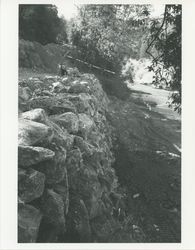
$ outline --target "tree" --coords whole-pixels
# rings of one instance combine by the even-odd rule
[[[84,5],[79,8],[79,13],[72,24],[71,41],[81,51],[82,57],[89,62],[97,65],[106,67],[108,69],[120,72],[122,61],[125,56],[138,57],[139,55],[139,45],[140,39],[145,33],[144,27],[147,27],[146,23],[147,23],[149,12],[149,6],[145,5]]]
[[[146,51],[153,59],[152,65],[150,66],[149,70],[154,71],[155,75],[154,82],[165,81],[166,83],[173,91],[171,98],[170,106],[173,106],[180,114],[181,110],[181,23],[182,9],[181,5],[166,5],[165,8],[163,20],[154,20],[151,22],[150,33],[150,41],[148,47]],[[151,51],[152,47],[156,49],[156,53],[152,53]]]
[[[60,26],[59,30],[60,30],[56,38],[56,42],[59,44],[68,43],[67,28],[67,23],[63,16],[60,18]]]
[[[35,41],[42,43],[40,44],[55,43],[56,39],[59,34],[62,33],[62,29],[64,29],[64,21],[59,18],[58,15],[57,7],[53,5],[27,5],[21,4],[19,7],[19,37],[26,40]]]

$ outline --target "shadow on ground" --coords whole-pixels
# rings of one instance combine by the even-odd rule
[[[116,160],[113,167],[115,168],[121,186],[125,195],[126,213],[127,217],[132,216],[134,225],[140,227],[146,236],[144,242],[181,242],[181,155],[175,145],[180,145],[180,138],[181,126],[180,121],[169,119],[155,110],[148,106],[142,98],[141,93],[139,93],[139,98],[131,97],[124,100],[120,100],[114,97],[110,97],[110,109],[108,115],[110,122],[115,129],[117,140],[115,150],[115,154]]]

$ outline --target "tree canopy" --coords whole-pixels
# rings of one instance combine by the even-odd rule
[[[181,112],[181,11],[181,5],[165,5],[164,17],[155,18],[150,15],[152,5],[83,5],[78,8],[78,16],[72,20],[70,40],[78,49],[81,53],[81,57],[91,63],[103,66],[109,69],[120,72],[121,68],[125,58],[133,58],[148,57],[152,59],[152,64],[148,69],[155,72],[154,83],[165,81],[167,85],[173,91],[171,98],[171,104],[177,111]]]
[[[151,23],[149,40],[149,44],[147,49],[147,53],[152,57],[153,61],[151,67],[149,67],[149,70],[154,71],[155,75],[154,82],[158,82],[164,80],[169,87],[175,92],[172,93],[171,100],[172,100],[170,105],[174,107],[178,112],[181,112],[181,25],[182,9],[181,5],[166,5],[165,7],[163,20],[153,20]],[[151,53],[151,47],[155,47],[157,53]],[[167,72],[163,75],[163,72]]]
[[[103,65],[109,69],[117,71],[120,71],[121,62],[125,56],[130,56],[136,58],[139,54],[140,40],[146,32],[146,25],[149,13],[149,6],[143,5],[84,5],[79,7],[78,16],[73,21],[71,29],[71,42],[81,50],[82,54],[89,62],[93,63],[94,61],[99,65]],[[139,16],[139,19],[136,17]]]
[[[23,4],[19,5],[19,37],[23,39],[32,41],[36,41],[42,44],[53,43],[63,40],[67,41],[66,28],[66,21],[63,19],[58,17],[58,13],[57,8],[55,5],[29,5]]]
[[[42,44],[53,43],[63,44],[69,41],[72,45],[76,46],[78,57],[86,62],[120,73],[123,65],[128,58],[138,59],[143,58],[152,58],[152,63],[148,70],[154,72],[154,83],[165,82],[173,92],[171,98],[171,104],[177,111],[181,112],[181,18],[182,12],[181,5],[165,5],[164,16],[159,18],[155,18],[151,16],[152,5],[142,5],[100,4],[78,5],[78,15],[69,22],[63,18],[59,18],[56,5],[25,5],[23,4],[19,6],[19,36],[25,40],[36,41]],[[69,33],[67,39],[67,31]]]

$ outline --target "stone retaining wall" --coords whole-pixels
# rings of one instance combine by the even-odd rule
[[[31,78],[19,82],[19,121],[18,146],[18,242],[106,242],[108,234],[111,234],[114,227],[117,223],[113,218],[114,203],[112,198],[115,194],[117,186],[117,179],[112,166],[114,159],[112,152],[112,141],[111,137],[112,129],[109,125],[106,118],[107,105],[109,101],[99,82],[94,75],[82,74],[76,69],[68,69],[68,75],[64,77],[54,76],[49,76],[41,78]]]

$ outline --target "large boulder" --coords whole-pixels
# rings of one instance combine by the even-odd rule
[[[46,90],[49,90],[51,88],[51,84],[50,83],[45,81],[42,79],[41,78],[43,77],[31,77],[27,79],[26,79],[21,82],[20,81],[20,86],[23,87],[28,87],[31,91],[33,94],[33,95],[38,92]]]
[[[53,159],[55,155],[55,153],[51,150],[42,147],[24,146],[20,145],[18,148],[18,162],[19,166],[26,167],[33,165],[46,160]]]
[[[101,217],[98,217],[93,220],[92,219],[91,226],[95,242],[106,243],[114,242],[117,243],[122,243],[126,242],[128,243],[133,242],[133,241],[129,232],[128,233],[128,240],[130,241],[124,241],[123,238],[119,241],[116,239],[120,238],[121,234],[121,232],[122,230],[124,235],[124,226],[123,229],[119,221],[115,220],[112,218],[107,218],[104,216]]]
[[[18,242],[21,243],[34,243],[36,242],[39,229],[40,223],[42,216],[41,212],[37,209],[30,205],[19,204],[18,211]]]
[[[43,79],[44,82],[49,83],[53,83],[59,80],[59,76],[46,75]]]
[[[41,209],[44,215],[50,223],[56,226],[60,230],[65,231],[65,226],[64,207],[64,203],[62,197],[51,189],[49,189],[45,191],[41,201]]]
[[[68,76],[64,76],[66,77],[62,77],[61,82],[65,85],[67,85],[68,84],[70,80]]]
[[[62,150],[62,149],[60,150],[55,152],[55,157],[52,159],[43,161],[35,165],[34,164],[34,168],[41,172],[45,174],[46,178],[46,183],[49,184],[55,184],[61,182],[64,178],[65,177],[66,165],[65,160],[66,162],[66,150]]]
[[[71,189],[72,190],[76,191],[77,190],[78,182],[79,175],[81,168],[82,170],[83,165],[83,161],[82,154],[80,150],[81,149],[74,149],[70,151],[69,151],[67,155],[66,164],[68,176],[68,182]]]
[[[90,93],[91,91],[89,84],[87,81],[80,81],[76,80],[76,81],[72,83],[70,87],[68,92],[70,93],[74,93],[78,94],[83,93]]]
[[[76,67],[74,68],[67,68],[68,75],[74,77],[80,77],[81,75],[81,74],[77,68]]]
[[[96,170],[89,166],[85,165],[84,164],[83,168],[78,171],[77,176],[77,183],[76,190],[77,194],[81,195],[82,199],[83,199],[88,210],[90,219],[96,217],[94,216],[98,216],[100,212],[99,207],[99,201],[102,195],[103,190],[101,184],[98,179],[98,175],[96,171]]]
[[[44,141],[51,141],[51,140],[53,136],[53,132],[51,128],[43,124],[28,120],[20,118],[19,121],[18,140],[19,145],[28,146],[32,146]]]
[[[95,125],[93,121],[89,116],[84,113],[82,113],[78,115],[79,119],[79,133],[85,138],[91,131],[94,127]]]
[[[52,91],[56,93],[60,92],[64,87],[64,85],[59,81],[55,82],[53,82],[52,85]]]
[[[109,100],[106,94],[103,90],[101,85],[99,81],[95,76],[96,75],[90,74],[83,74],[82,76],[82,80],[89,82],[89,84],[91,91],[98,101],[98,109],[104,110],[106,109],[109,102]]]
[[[70,151],[69,151],[67,155],[66,164],[68,172],[69,171],[75,172],[79,170],[81,167],[83,163],[82,153],[81,153],[80,149],[74,149]]]
[[[62,139],[63,137],[63,147],[67,150],[71,150],[73,146],[74,142],[74,135],[68,133],[64,133]]]
[[[40,146],[42,146],[51,150],[55,153],[55,155],[52,159],[46,160],[34,165],[33,167],[39,171],[43,172],[46,176],[46,182],[49,184],[54,184],[58,183],[62,181],[65,175],[66,167],[66,155],[67,151],[71,150],[73,146],[74,140],[74,135],[70,135],[67,131],[62,129],[56,124],[52,122],[49,122],[48,125],[53,129],[54,133],[54,135],[51,142],[50,143],[40,144]]]
[[[94,155],[92,154],[96,151],[95,147],[86,141],[81,137],[79,136],[75,136],[74,141],[74,147],[79,148],[83,156],[84,157],[88,157],[92,155]]]
[[[47,116],[44,110],[40,108],[36,108],[38,109],[35,109],[22,113],[21,117],[25,119],[34,121],[36,122],[45,123],[47,119]]]
[[[100,146],[102,142],[103,140],[104,142],[105,136],[102,132],[101,134],[98,130],[93,130],[88,134],[87,139],[87,141],[92,145],[96,147],[101,148],[101,146]]]
[[[69,190],[68,175],[66,170],[65,175],[64,179],[60,182],[61,183],[56,184],[53,186],[53,190],[62,197],[64,204],[64,208],[65,216],[67,215],[69,208]]]
[[[24,111],[28,109],[28,105],[27,104],[30,99],[32,96],[32,92],[29,87],[19,87],[18,92],[18,102],[19,110]]]
[[[45,88],[43,87],[45,87],[43,82],[40,78],[34,77],[30,77],[26,83],[27,85],[31,90],[32,91],[34,91],[38,89],[40,90]]]
[[[73,103],[70,101],[64,98],[62,94],[62,96],[58,95],[59,96],[41,96],[31,99],[28,104],[30,109],[41,108],[45,110],[49,115],[60,114],[67,112],[76,112],[76,109]]]
[[[83,200],[78,197],[74,197],[71,199],[70,206],[70,210],[68,215],[70,219],[69,222],[71,225],[69,226],[73,228],[71,229],[76,232],[78,236],[79,240],[79,242],[90,242],[91,240],[91,230],[90,226],[89,217],[87,209]]]
[[[72,148],[74,141],[74,135],[67,132],[67,130],[62,127],[58,126],[59,125],[54,122],[51,118],[47,123],[47,125],[53,129],[54,133],[54,135],[52,139],[51,143],[50,143],[43,145],[42,146],[46,147],[54,151],[54,152],[60,148],[65,148],[63,149],[70,150]]]
[[[63,114],[51,116],[50,115],[50,119],[56,123],[61,127],[66,128],[69,133],[73,133],[74,134],[78,132],[79,125],[78,116],[75,114],[71,112],[68,112]]]
[[[93,102],[91,95],[85,93],[82,93],[78,94],[72,94],[66,95],[66,98],[72,102],[75,106],[78,113],[85,113],[92,116],[94,115],[95,109],[93,105],[91,105]]]
[[[35,199],[41,196],[44,190],[45,176],[44,174],[39,172],[35,170],[30,168],[26,170],[18,168],[18,194],[21,201],[26,202],[30,202]]]
[[[24,101],[24,102],[29,100],[31,98],[32,94],[32,93],[29,87],[19,87],[18,96],[19,96],[19,100]]]
[[[84,165],[82,155],[80,149],[74,149],[68,153],[66,163],[68,175],[68,180],[70,189],[75,193],[81,196],[85,203],[89,212],[91,218],[95,216],[99,213],[99,206],[98,204],[102,194],[103,189],[102,188],[100,183],[98,179],[98,174],[94,168],[86,165]]]

